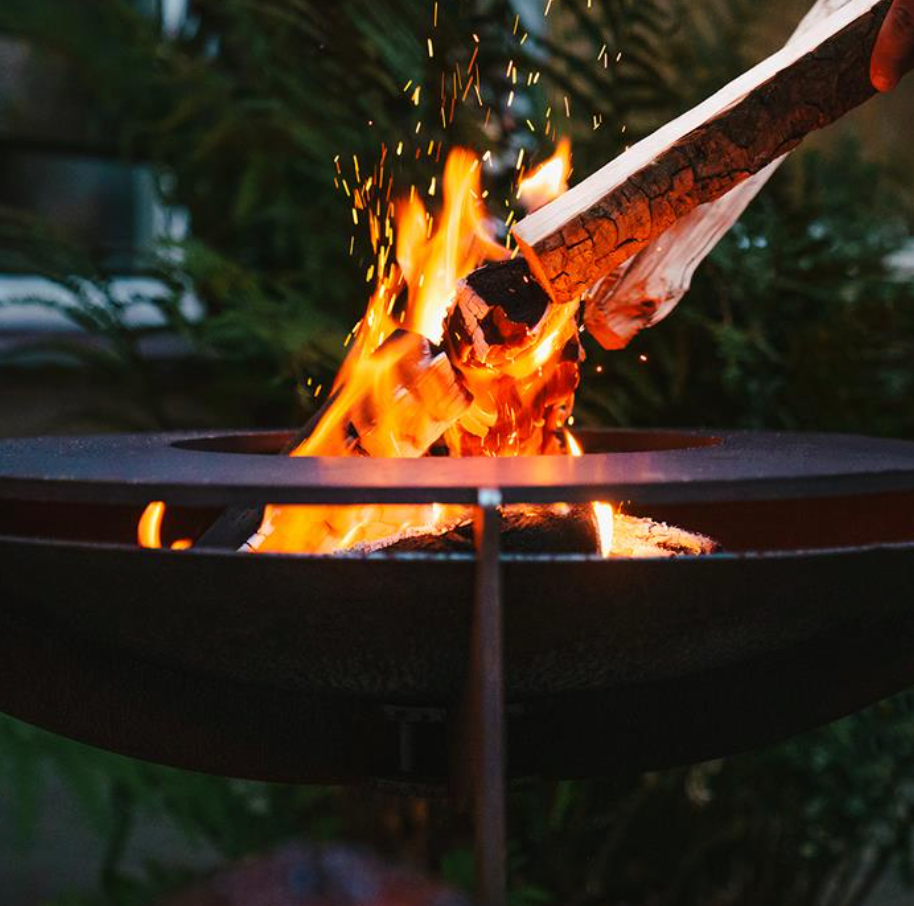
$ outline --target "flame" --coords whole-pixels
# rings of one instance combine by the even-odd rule
[[[141,547],[150,548],[161,548],[161,526],[165,511],[165,504],[161,501],[154,501],[147,505],[139,521],[137,529],[138,543]]]
[[[594,502],[592,506],[595,520],[597,526],[601,557],[608,558],[612,555],[615,513],[612,504],[603,502]],[[564,434],[567,448],[570,456],[579,457],[584,455],[584,451],[580,444],[570,431],[565,430]]]
[[[566,191],[571,170],[571,154],[570,141],[566,138],[562,138],[557,145],[555,153],[536,168],[520,182],[518,189],[518,197],[530,213],[536,210]]]
[[[312,434],[291,455],[296,456],[348,456],[355,455],[423,457],[468,406],[467,395],[443,352],[434,353],[431,344],[440,344],[458,281],[483,262],[507,258],[507,249],[495,242],[482,200],[480,160],[470,151],[458,148],[449,154],[443,176],[443,208],[437,221],[414,191],[382,223],[372,214],[372,235],[377,237],[376,286],[352,347],[334,383],[332,401]],[[464,516],[463,508],[430,506],[318,507],[270,506],[252,546],[255,550],[324,553],[379,541],[391,535],[446,528]]]
[[[161,538],[161,528],[167,506],[161,501],[154,501],[147,505],[140,518],[137,528],[137,538],[139,546],[152,549],[158,549],[162,547]],[[191,539],[183,538],[173,542],[170,547],[174,550],[182,550],[191,548],[193,543]]]
[[[437,445],[453,456],[477,455],[512,456],[562,452],[560,432],[572,408],[582,354],[578,340],[577,306],[549,306],[538,325],[515,325],[500,308],[479,315],[502,319],[510,341],[494,345],[480,358],[472,341],[457,349],[453,330],[444,330],[454,311],[458,282],[483,262],[508,259],[510,252],[495,240],[493,221],[482,202],[481,159],[466,149],[454,149],[447,157],[438,193],[433,179],[427,195],[442,197],[437,215],[427,208],[415,186],[400,202],[387,202],[382,192],[383,164],[353,191],[353,218],[366,214],[375,258],[367,277],[375,283],[364,316],[346,340],[352,344],[335,380],[319,423],[292,456],[422,457]],[[373,544],[396,535],[445,531],[469,517],[465,507],[439,506],[270,506],[247,549],[266,552],[328,553]],[[562,139],[554,155],[519,184],[517,196],[529,210],[565,191],[570,165],[570,144]],[[147,547],[159,547],[164,504],[155,501],[146,509],[138,527],[139,543]]]
[[[612,555],[615,513],[612,505],[604,502],[593,502],[593,509],[598,529],[601,557],[608,558]]]
[[[443,340],[445,323],[453,309],[458,282],[483,262],[508,258],[507,248],[495,242],[490,219],[482,203],[481,162],[471,151],[456,149],[448,155],[443,176],[442,208],[436,219],[426,208],[415,189],[382,220],[375,211],[369,215],[372,236],[376,241],[375,288],[351,349],[334,383],[332,400],[312,434],[293,452],[293,456],[425,456],[433,445],[443,441],[450,455],[517,455],[559,451],[555,433],[567,416],[578,377],[577,359],[563,360],[563,350],[578,338],[575,306],[553,307],[532,335],[519,341],[502,360],[481,362],[448,348],[440,352],[432,348]],[[324,553],[375,543],[393,535],[424,531],[443,531],[466,517],[465,508],[449,506],[376,506],[372,507],[270,506],[250,547],[255,550]],[[553,192],[562,191],[567,168],[563,166]],[[535,197],[545,197],[550,187],[541,184]],[[556,154],[568,159],[567,141]]]

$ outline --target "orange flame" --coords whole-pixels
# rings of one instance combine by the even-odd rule
[[[367,203],[372,176],[354,193],[355,209],[366,212],[376,260],[368,274],[376,282],[364,316],[349,337],[353,344],[336,378],[320,422],[292,456],[424,457],[434,444],[445,445],[450,455],[522,455],[561,452],[560,430],[571,409],[579,375],[577,306],[550,306],[537,326],[511,325],[511,342],[491,346],[491,355],[479,362],[472,349],[455,350],[453,331],[447,334],[444,350],[436,348],[445,338],[445,325],[453,311],[459,281],[484,262],[509,258],[509,251],[494,240],[492,222],[482,202],[480,160],[469,150],[457,149],[448,154],[442,181],[442,207],[437,216],[428,210],[413,186],[408,199],[395,203]],[[261,527],[246,547],[263,552],[329,553],[374,544],[395,535],[446,530],[468,517],[465,508],[450,506],[273,506],[267,507]],[[518,197],[528,209],[540,205],[565,190],[570,166],[570,145],[563,139],[554,155],[519,184]],[[143,546],[159,546],[164,504],[152,503],[142,517],[138,535]]]
[[[161,501],[154,501],[147,505],[140,518],[137,528],[137,538],[139,546],[152,549],[158,549],[162,547],[161,538],[161,528],[167,506]],[[175,541],[170,545],[172,550],[183,550],[192,547],[191,539],[182,538]]]
[[[165,511],[165,504],[161,501],[153,501],[145,508],[137,526],[138,544],[146,548],[161,548],[161,526]]]
[[[391,242],[377,243],[377,283],[353,345],[334,383],[334,397],[313,433],[293,452],[293,456],[347,456],[354,455],[422,457],[468,407],[467,395],[444,353],[433,354],[429,343],[440,343],[458,281],[483,262],[507,258],[507,250],[495,242],[481,200],[480,161],[466,149],[455,149],[447,158],[443,182],[443,209],[437,222],[415,193],[395,207],[393,221],[372,222],[372,235],[397,238],[395,260],[390,260]],[[394,534],[445,527],[463,516],[462,508],[429,506],[321,507],[270,506],[252,546],[255,550],[324,553],[378,541]]]
[[[594,502],[592,506],[597,527],[601,556],[606,559],[612,555],[615,513],[612,505],[604,502]],[[583,448],[571,432],[566,430],[564,434],[569,454],[573,457],[579,457],[584,455]]]
[[[393,217],[370,222],[377,241],[376,286],[352,348],[335,382],[333,400],[312,434],[292,455],[420,457],[443,438],[451,455],[516,455],[546,452],[565,414],[560,404],[570,398],[577,384],[577,361],[561,361],[561,352],[577,332],[575,306],[563,306],[549,312],[532,337],[513,348],[504,361],[482,363],[434,352],[428,344],[442,341],[445,322],[453,307],[458,281],[483,262],[508,258],[507,250],[495,242],[482,200],[480,160],[470,152],[459,148],[449,154],[444,170],[442,211],[436,220],[415,193],[394,208]],[[332,507],[271,506],[251,546],[254,550],[323,553],[370,544],[399,533],[444,530],[467,515],[462,508],[404,506]],[[541,185],[538,198],[551,190]],[[568,154],[566,142],[557,154]],[[563,189],[564,175],[555,190]]]
[[[518,197],[530,213],[536,210],[566,191],[571,170],[571,154],[570,141],[566,138],[561,138],[553,155],[536,168],[519,183]]]

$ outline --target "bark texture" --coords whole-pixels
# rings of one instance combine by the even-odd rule
[[[772,163],[718,200],[698,207],[589,290],[586,297],[584,323],[589,333],[606,349],[623,349],[639,332],[660,322],[670,314],[689,290],[695,271],[737,221],[745,210],[785,160],[786,156]],[[788,42],[788,47],[816,29],[831,15],[846,5],[850,0],[817,0]]]
[[[811,51],[755,87],[717,115],[698,126],[613,187],[588,208],[542,236],[522,220],[513,231],[534,271],[558,303],[572,302],[696,208],[716,200],[796,147],[807,134],[830,124],[876,93],[870,82],[869,63],[876,37],[891,0],[883,0]]]

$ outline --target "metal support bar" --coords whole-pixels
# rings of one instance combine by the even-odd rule
[[[465,728],[475,829],[476,893],[481,906],[504,906],[506,899],[506,743],[502,599],[500,553],[500,492],[485,489],[479,491],[479,503],[475,518],[476,572],[467,691]]]

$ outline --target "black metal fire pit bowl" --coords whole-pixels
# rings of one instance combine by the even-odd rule
[[[369,778],[395,785],[441,784],[474,796],[489,847],[503,835],[502,776],[591,777],[697,761],[765,744],[852,712],[914,681],[914,443],[847,436],[750,433],[598,431],[578,435],[589,455],[578,458],[372,460],[277,457],[287,434],[182,434],[7,441],[0,448],[0,709],[54,731],[136,757],[216,773],[280,780],[346,782]],[[135,522],[149,500],[165,500],[176,525],[200,528],[226,506],[274,503],[461,503],[476,506],[476,554],[309,557],[202,550],[145,550],[135,547]],[[705,556],[634,560],[573,555],[508,556],[499,552],[499,503],[585,502],[596,498],[717,538],[724,552]],[[497,903],[501,857],[482,853],[484,896]]]

